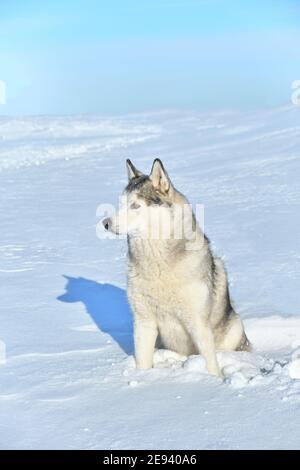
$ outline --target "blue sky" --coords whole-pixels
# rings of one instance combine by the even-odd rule
[[[300,0],[79,0],[55,0],[44,2],[33,0],[1,0],[0,17],[0,78],[6,82],[7,98],[6,104],[0,106],[0,114],[53,114],[89,113],[114,114],[170,108],[178,108],[202,110],[232,108],[245,109],[280,105],[290,101],[292,80],[300,79]]]

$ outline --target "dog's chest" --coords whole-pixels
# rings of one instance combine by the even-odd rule
[[[185,264],[168,259],[164,259],[162,252],[160,256],[155,256],[155,258],[147,258],[144,263],[134,264],[129,264],[128,280],[129,296],[131,303],[136,306],[136,311],[149,312],[160,322],[170,321],[174,318],[181,320],[189,309],[189,305],[190,299],[189,286],[194,278],[190,275],[190,271]]]
[[[184,310],[184,303],[182,293],[182,287],[176,278],[175,279],[170,276],[168,278],[140,279],[137,281],[134,289],[135,293],[141,303],[148,309],[148,308],[158,321],[165,321],[172,318],[181,316]]]

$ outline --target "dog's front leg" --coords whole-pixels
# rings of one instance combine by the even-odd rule
[[[217,360],[213,333],[209,321],[209,317],[212,305],[209,287],[204,283],[199,284],[197,281],[196,284],[190,283],[187,289],[185,287],[186,303],[186,307],[188,308],[189,312],[186,322],[186,327],[197,350],[205,359],[208,372],[211,374],[222,377],[222,375]],[[196,291],[198,295],[194,295]]]
[[[194,318],[194,326],[190,333],[192,337],[193,341],[197,348],[198,352],[202,354],[206,362],[207,369],[209,373],[220,377],[224,377],[219,367],[216,354],[213,333],[208,321],[198,316]]]
[[[136,367],[140,369],[147,369],[153,367],[153,358],[156,340],[158,335],[158,331],[155,322],[142,319],[144,320],[136,320],[134,326],[134,337],[135,351]]]

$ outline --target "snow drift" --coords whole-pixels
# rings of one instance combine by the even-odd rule
[[[0,243],[1,311],[0,448],[86,448],[207,449],[300,448],[300,318],[299,314],[300,240],[298,235],[300,118],[299,108],[286,107],[274,110],[245,113],[227,112],[201,113],[172,111],[107,118],[81,116],[69,117],[0,118],[0,208],[1,222]],[[254,353],[218,353],[226,378],[225,383],[207,374],[201,356],[183,358],[169,351],[156,351],[155,368],[146,372],[134,369],[131,314],[126,299],[126,244],[124,240],[99,240],[96,236],[96,208],[99,203],[115,203],[126,181],[125,160],[128,156],[144,171],[149,170],[154,157],[161,157],[175,184],[192,202],[205,204],[205,228],[216,252],[225,258],[235,307],[244,319],[247,333],[254,346]]]

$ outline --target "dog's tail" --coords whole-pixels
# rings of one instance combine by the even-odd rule
[[[236,349],[236,351],[242,351],[251,352],[252,350],[252,346],[244,331],[241,341],[239,344]]]

